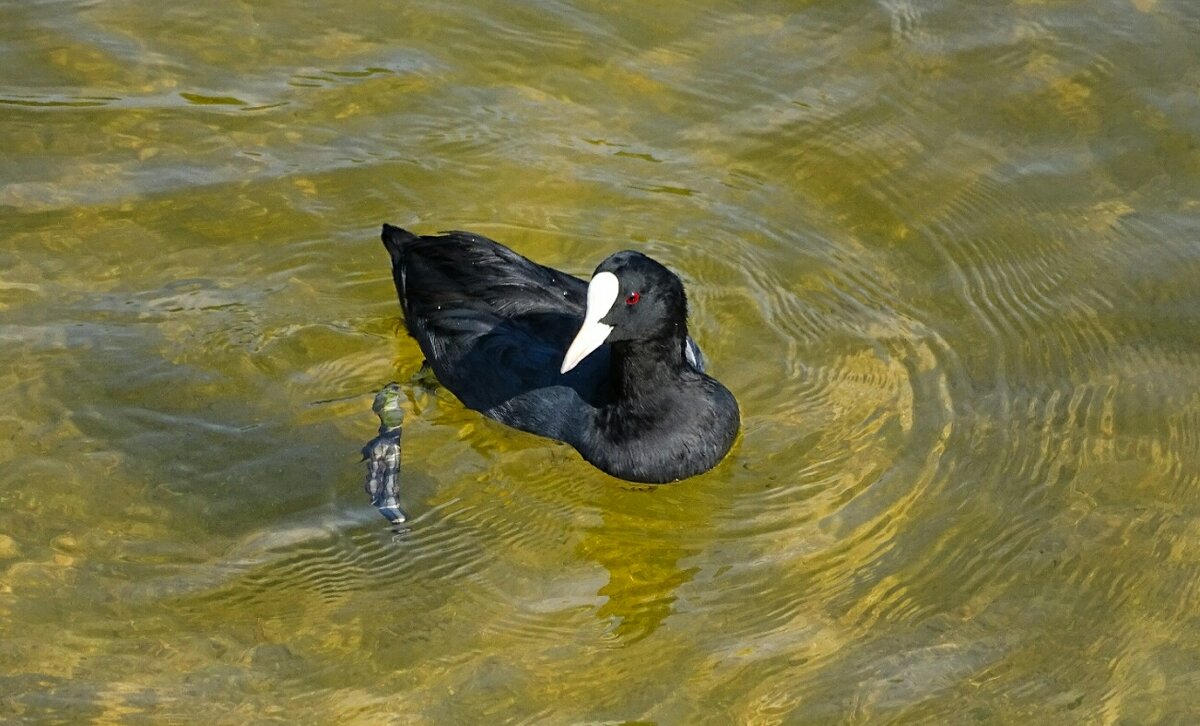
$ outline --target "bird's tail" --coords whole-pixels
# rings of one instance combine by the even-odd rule
[[[406,267],[404,259],[404,250],[407,245],[420,237],[404,229],[385,223],[382,227],[381,239],[391,258],[393,279],[405,319],[408,319],[406,284]]]
[[[398,264],[401,259],[403,246],[413,240],[417,239],[418,236],[404,229],[385,223],[382,226],[381,238],[385,247],[388,251],[394,265]]]

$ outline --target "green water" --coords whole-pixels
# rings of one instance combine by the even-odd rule
[[[1196,723],[1200,710],[1200,8],[1192,0],[798,3],[155,3],[149,2],[0,2],[0,721],[139,723]],[[583,463],[572,450],[486,421],[439,388],[413,383],[403,445],[407,531],[394,535],[363,494],[359,447],[376,432],[371,397],[387,380],[411,381],[422,357],[403,333],[378,226],[385,220],[422,232],[461,227],[493,236],[533,259],[582,275],[617,249],[639,248],[679,271],[690,293],[692,332],[742,408],[744,434],[724,464],[695,480],[651,490],[621,484]]]

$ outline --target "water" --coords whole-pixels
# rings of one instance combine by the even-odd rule
[[[1194,723],[1200,712],[1200,100],[1200,10],[1186,0],[988,3],[526,3],[192,3],[178,7],[136,2],[4,2],[0,17],[0,714],[12,722],[292,722]],[[533,259],[583,275],[614,250],[637,247],[672,266],[689,286],[693,333],[743,409],[744,434],[727,460],[709,475],[657,490],[620,484],[584,464],[572,450],[482,420],[440,389],[413,381],[405,430],[403,492],[410,528],[394,536],[363,495],[359,447],[376,432],[371,397],[388,380],[412,381],[421,355],[403,333],[378,229],[384,220],[425,232],[457,227],[492,235]]]

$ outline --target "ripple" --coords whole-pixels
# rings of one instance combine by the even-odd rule
[[[467,528],[452,523],[461,521],[452,502],[410,520],[406,533],[394,539],[379,538],[377,528],[362,529],[364,521],[375,525],[379,521],[373,512],[356,511],[353,516],[323,513],[301,518],[252,533],[233,545],[222,557],[179,575],[128,586],[125,596],[136,600],[173,601],[191,606],[227,602],[243,607],[272,606],[283,598],[301,596],[332,604],[342,603],[357,593],[408,584],[423,577],[438,580],[470,578],[488,561]]]
[[[102,107],[120,99],[115,97],[103,96],[74,96],[67,94],[53,96],[44,95],[34,96],[24,96],[20,95],[0,97],[0,104],[33,108],[81,108]]]

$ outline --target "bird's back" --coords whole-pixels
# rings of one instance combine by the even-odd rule
[[[587,285],[576,277],[539,265],[484,237],[459,231],[433,236],[419,236],[385,224],[382,237],[392,259],[394,278],[408,332],[416,339],[438,379],[466,405],[516,428],[570,442],[570,431],[598,396],[608,360],[605,353],[565,377],[557,372],[563,356],[584,316]]]

